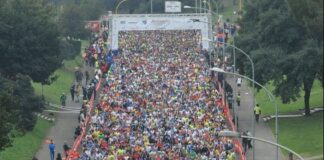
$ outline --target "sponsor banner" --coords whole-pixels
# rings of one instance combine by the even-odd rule
[[[181,2],[177,1],[165,1],[165,12],[170,12],[172,13],[181,12]]]
[[[141,31],[150,30],[185,30],[196,29],[201,30],[202,35],[202,39],[209,39],[208,33],[209,26],[208,21],[208,17],[203,15],[201,16],[170,16],[166,15],[153,17],[143,16],[137,16],[113,17],[112,22],[112,49],[118,49],[118,31],[130,31],[143,30]],[[208,49],[209,47],[209,41],[202,41],[203,48]],[[201,22],[194,22],[193,19],[199,21]]]

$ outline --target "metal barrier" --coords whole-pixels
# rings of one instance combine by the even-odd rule
[[[218,80],[219,91],[222,95],[222,103],[225,115],[226,115],[227,120],[229,123],[231,127],[232,131],[237,131],[237,129],[232,120],[232,117],[230,113],[229,108],[226,102],[225,97],[224,91],[222,87],[221,88],[221,84]],[[234,139],[235,149],[236,147],[236,152],[240,154],[240,159],[242,160],[246,160],[246,156],[244,154],[243,147],[241,143],[238,139]]]
[[[85,122],[85,126],[82,127],[82,130],[81,135],[76,138],[73,145],[70,150],[72,152],[77,151],[77,150],[80,146],[82,140],[86,133],[87,126],[90,120],[90,118],[91,117],[87,116]],[[91,97],[89,103],[90,101],[89,112],[91,113],[92,111],[94,99],[95,98],[94,96],[94,92]],[[78,158],[80,157],[71,157],[75,155],[68,154],[68,158],[67,156],[66,160],[74,160]],[[96,90],[97,92],[99,88],[100,88],[102,79],[99,79],[99,80],[96,86]]]

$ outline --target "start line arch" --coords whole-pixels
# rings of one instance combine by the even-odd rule
[[[156,30],[200,30],[202,35],[201,40],[206,39],[211,39],[212,35],[212,28],[211,15],[208,13],[200,13],[198,14],[194,13],[192,14],[113,14],[109,16],[109,31],[108,44],[110,49],[114,50],[118,49],[118,33],[121,31],[135,31]],[[204,49],[209,49],[210,45],[208,41],[201,41],[202,45]]]

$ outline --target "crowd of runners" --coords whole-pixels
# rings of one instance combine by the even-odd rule
[[[226,119],[223,111],[221,97],[218,93],[216,82],[211,76],[205,55],[199,53],[201,33],[197,30],[171,30],[169,31],[128,31],[119,33],[119,40],[120,52],[116,55],[107,75],[99,70],[102,64],[98,66],[97,75],[104,78],[104,86],[91,116],[88,130],[82,141],[80,159],[110,160],[145,159],[202,159],[231,160],[235,159],[234,144],[231,139],[217,136],[218,131],[227,130]]]

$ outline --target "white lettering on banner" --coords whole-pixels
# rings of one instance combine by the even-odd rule
[[[208,23],[208,19],[207,15],[177,16],[168,16],[168,14],[167,14],[154,17],[153,15],[147,16],[142,15],[141,16],[131,15],[124,16],[120,15],[113,17],[112,24],[112,35],[111,44],[112,49],[118,49],[118,31],[126,31],[143,30],[141,31],[150,30],[181,30],[196,29],[201,30],[202,35],[202,39],[209,39],[208,29],[209,29]],[[203,48],[208,49],[209,47],[209,41],[202,41]],[[196,19],[202,22],[193,22],[192,19]]]
[[[173,13],[177,12],[181,12],[181,2],[177,1],[165,1],[165,12],[173,12]]]

